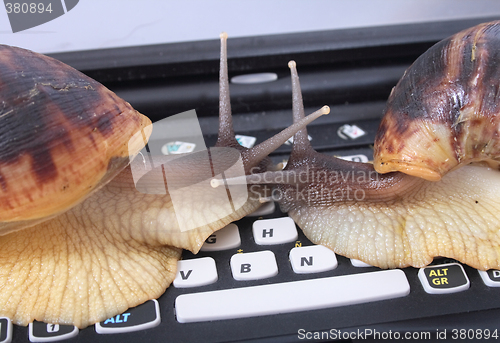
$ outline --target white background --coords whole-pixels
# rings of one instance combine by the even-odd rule
[[[185,0],[173,1],[151,0],[80,0],[74,9],[62,16],[42,25],[17,33],[12,33],[5,8],[0,4],[0,43],[18,46],[44,53],[175,42],[210,39],[217,39],[221,31],[226,31],[232,37],[321,30],[350,27],[373,26],[391,24],[477,17],[487,15],[500,17],[500,0],[306,0],[284,0],[280,1],[264,0],[241,1],[231,0]],[[37,0],[12,0],[12,2],[32,2]]]

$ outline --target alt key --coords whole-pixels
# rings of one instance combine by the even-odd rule
[[[434,294],[454,293],[466,290],[469,288],[470,284],[469,280],[462,266],[457,263],[451,263],[449,264],[434,265],[422,268],[418,271],[418,276],[424,289],[427,293]]]
[[[123,313],[96,324],[95,327],[97,333],[102,334],[111,334],[131,332],[152,328],[160,324],[161,320],[158,301],[154,299],[146,302],[136,307],[130,309]]]

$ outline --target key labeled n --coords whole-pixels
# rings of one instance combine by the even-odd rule
[[[304,257],[301,257],[301,261],[300,265],[303,266],[307,265],[308,266],[312,266],[313,264],[313,256],[309,256],[308,258]]]

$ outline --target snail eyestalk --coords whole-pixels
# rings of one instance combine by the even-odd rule
[[[330,112],[330,108],[327,106],[323,106],[323,107],[283,130],[274,136],[252,148],[242,152],[243,159],[247,173],[261,161],[261,160],[287,141],[292,135],[300,130],[317,118]]]
[[[297,70],[295,61],[291,60],[288,64],[291,73],[292,93],[292,106],[293,118],[294,122],[300,121],[305,115],[301,89]],[[307,130],[301,130],[294,135],[294,142],[298,143],[294,145],[293,150],[305,149],[310,147],[310,143],[308,137]]]
[[[225,184],[224,180],[222,179],[212,179],[210,182],[210,184],[212,188],[216,188]]]
[[[228,76],[227,55],[227,41],[228,35],[224,31],[220,35],[220,60],[219,83],[219,127],[217,145],[222,146],[237,145],[238,143],[235,137],[232,119],[232,113],[230,101],[229,80]]]

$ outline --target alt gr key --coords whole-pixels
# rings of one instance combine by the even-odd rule
[[[425,291],[431,294],[438,294],[459,292],[468,289],[470,284],[467,276],[462,266],[457,263],[451,263],[445,264],[424,267],[419,270],[418,275]]]

